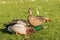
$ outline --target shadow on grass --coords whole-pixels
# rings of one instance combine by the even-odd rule
[[[5,27],[2,29],[0,29],[0,32],[8,34],[12,34],[14,33],[10,32],[6,29],[7,27],[7,25],[6,24],[2,25]]]
[[[8,34],[13,34],[13,33],[8,31],[5,29],[0,29],[0,32],[4,33],[5,35],[5,33]]]

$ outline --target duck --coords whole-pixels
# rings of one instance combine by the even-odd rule
[[[7,25],[5,29],[9,31],[10,32],[15,32],[17,34],[15,35],[24,34],[25,36],[25,38],[30,38],[28,35],[34,32],[35,32],[34,27],[29,27],[26,22],[25,20],[14,20],[12,21],[8,24]]]
[[[35,27],[39,25],[42,25],[43,22],[49,22],[50,20],[51,19],[41,16],[34,16],[32,13],[32,9],[30,7],[28,10],[28,15],[29,13],[28,17],[28,21],[31,25]]]

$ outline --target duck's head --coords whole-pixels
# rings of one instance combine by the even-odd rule
[[[48,18],[43,18],[43,22],[49,22],[52,21]]]

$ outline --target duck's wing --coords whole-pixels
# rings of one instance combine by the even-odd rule
[[[42,16],[36,16],[36,18],[41,19],[45,18]]]
[[[26,21],[21,19],[15,19],[17,20],[13,20],[8,24],[13,25],[14,25],[18,23],[19,21],[19,23],[23,22],[21,23],[26,23]]]
[[[18,23],[16,22],[19,20],[13,20],[7,24],[5,24],[5,28],[6,27],[12,26]]]

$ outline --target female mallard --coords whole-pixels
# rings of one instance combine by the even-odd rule
[[[7,30],[11,32],[15,32],[17,36],[19,34],[24,34],[26,38],[27,38],[26,34],[27,35],[33,32],[34,32],[34,28],[33,27],[29,27],[26,22],[25,22],[22,20],[15,20],[11,22],[9,26],[6,27]],[[14,25],[11,25],[12,24]]]
[[[32,11],[30,7],[28,11],[29,12],[29,16],[28,19],[29,23],[35,27],[36,26],[40,25],[44,22],[46,22],[50,21],[50,19],[42,17],[43,16],[34,16],[32,15]]]

